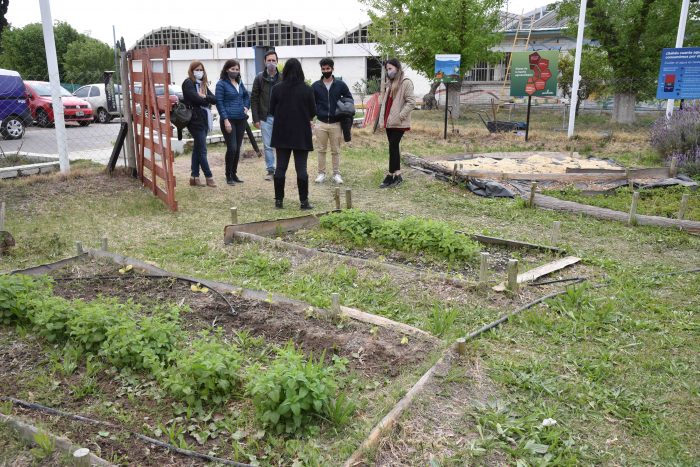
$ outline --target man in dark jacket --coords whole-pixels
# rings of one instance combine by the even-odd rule
[[[267,171],[266,180],[272,180],[275,170],[275,154],[273,149],[270,144],[274,119],[269,112],[269,105],[272,86],[278,83],[280,78],[277,68],[278,59],[277,54],[273,51],[268,51],[265,55],[265,70],[257,75],[254,81],[251,96],[251,105],[253,122],[256,128],[261,129],[265,155],[265,159]]]
[[[339,99],[345,97],[352,99],[352,95],[347,85],[342,81],[335,79],[333,75],[334,61],[329,58],[322,58],[320,62],[322,78],[312,84],[316,105],[316,112],[318,119],[316,126],[316,131],[318,158],[318,175],[315,181],[322,184],[326,178],[326,154],[329,143],[331,148],[333,169],[333,181],[337,184],[343,184],[339,169],[341,136],[340,118],[336,116],[336,105]]]

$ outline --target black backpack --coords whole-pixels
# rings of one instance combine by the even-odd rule
[[[187,107],[184,103],[180,102],[175,105],[171,111],[171,122],[177,129],[178,140],[182,140],[182,130],[187,127],[192,117],[192,108]]]

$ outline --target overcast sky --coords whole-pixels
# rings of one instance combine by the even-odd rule
[[[368,20],[366,8],[355,0],[270,0],[237,2],[230,0],[123,0],[115,1],[93,0],[51,0],[52,19],[67,22],[79,31],[112,45],[112,27],[116,28],[116,37],[124,37],[127,47],[131,47],[141,37],[152,30],[165,26],[177,26],[192,29],[217,42],[221,41],[247,25],[269,19],[281,19],[304,25],[327,36],[336,37]],[[7,18],[13,27],[21,27],[29,23],[42,21],[38,0],[10,0]],[[548,4],[547,0],[509,0],[508,10],[518,14]]]

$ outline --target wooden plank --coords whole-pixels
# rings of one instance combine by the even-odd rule
[[[564,249],[552,246],[539,245],[526,242],[509,239],[488,236],[477,234],[471,234],[461,231],[456,231],[456,233],[470,236],[473,239],[481,243],[486,244],[501,245],[519,248],[527,248],[560,253],[565,253]]]
[[[254,234],[264,236],[292,232],[302,229],[314,227],[320,224],[319,218],[333,211],[290,218],[261,221],[243,224],[229,225],[225,227],[224,234],[224,244],[232,243],[234,232],[241,232]]]
[[[629,174],[630,177],[635,178],[668,178],[669,174],[668,168],[662,167],[658,168],[623,169],[608,169],[586,168],[566,168],[566,173],[585,174],[597,174],[601,173],[610,174]]]
[[[517,283],[519,284],[533,281],[540,277],[547,275],[577,263],[582,259],[572,256],[568,256],[549,263],[548,263],[517,275]],[[501,283],[493,287],[493,290],[498,291],[506,291],[506,283]]]
[[[368,313],[352,308],[341,306],[340,308],[342,313],[344,313],[349,317],[356,320],[394,330],[401,333],[426,338],[432,340],[436,340],[436,338],[430,333],[406,324],[394,321],[384,317]]]

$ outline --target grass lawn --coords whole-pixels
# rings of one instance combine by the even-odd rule
[[[381,464],[432,465],[497,464],[628,464],[697,465],[700,461],[697,433],[700,426],[700,320],[700,276],[660,274],[699,267],[700,237],[669,229],[629,226],[564,213],[527,209],[520,200],[484,199],[404,167],[405,184],[387,191],[378,188],[389,162],[385,135],[360,129],[343,148],[341,171],[347,188],[352,188],[354,206],[392,220],[411,215],[444,222],[461,230],[547,244],[553,221],[561,221],[562,246],[584,261],[555,277],[588,276],[588,283],[570,288],[567,294],[524,313],[471,343],[467,355],[439,378],[429,396],[421,397],[400,421],[400,428],[370,456]],[[357,268],[319,258],[309,260],[294,254],[244,243],[223,246],[223,228],[230,220],[229,207],[237,207],[239,223],[300,215],[292,168],[288,177],[285,210],[274,210],[272,182],[265,182],[263,160],[241,160],[239,175],[246,183],[230,187],[223,182],[223,147],[211,145],[209,158],[219,189],[188,187],[189,156],[176,158],[178,213],[171,213],[135,180],[119,175],[111,178],[89,164],[75,164],[68,179],[55,174],[0,182],[0,198],[7,203],[6,227],[18,244],[0,259],[2,272],[50,261],[74,254],[76,241],[98,248],[101,236],[108,236],[111,251],[153,262],[167,270],[282,294],[322,307],[330,306],[330,293],[340,293],[341,303],[434,332],[444,314],[455,314],[454,322],[441,331],[444,345],[526,302],[565,286],[527,287],[516,298],[491,291],[465,290],[370,268]],[[491,134],[471,117],[456,124],[459,133],[442,140],[441,113],[415,112],[413,130],[404,137],[402,150],[421,156],[494,151],[570,151],[572,143],[580,153],[615,159],[626,166],[658,166],[662,163],[648,145],[648,117],[632,128],[610,126],[604,117],[586,114],[577,122],[581,132],[574,142],[566,141],[559,116],[535,108],[529,142],[511,134]],[[347,433],[344,442],[334,447],[332,460],[307,440],[275,439],[274,457],[256,456],[263,465],[275,462],[338,465],[401,394],[398,389]],[[668,188],[643,194],[639,209],[644,214],[675,215],[681,190]],[[626,211],[629,195],[624,189],[607,198],[590,198],[572,191],[561,197]],[[334,185],[311,183],[310,199],[318,211],[332,210]],[[5,325],[0,346],[26,341],[37,346],[36,338]],[[295,241],[311,246],[333,242],[333,236],[311,233],[296,234]],[[544,260],[525,251],[512,252],[524,264],[533,266]],[[697,196],[692,195],[687,218],[699,220]],[[61,400],[80,412],[81,403],[66,393]],[[36,374],[36,384],[50,384],[52,375]],[[315,178],[315,152],[309,158],[310,178]],[[223,434],[232,446],[240,434]],[[506,278],[503,272],[492,272],[494,282]],[[245,445],[246,452],[256,452],[252,442]],[[2,395],[14,395],[3,384]],[[413,375],[406,375],[404,389]]]

